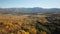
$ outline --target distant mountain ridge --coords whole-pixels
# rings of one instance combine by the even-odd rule
[[[60,12],[60,8],[57,8],[45,9],[37,7],[33,8],[0,8],[0,13],[34,13],[45,12]]]

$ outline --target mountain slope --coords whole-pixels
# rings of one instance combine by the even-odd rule
[[[45,12],[60,12],[60,9],[56,8],[46,9],[36,7],[34,8],[0,8],[0,13],[34,13]]]

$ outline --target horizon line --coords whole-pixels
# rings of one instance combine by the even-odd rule
[[[56,8],[58,7],[51,7],[49,8],[45,7],[47,8],[39,7],[0,7],[1,8],[40,8],[47,9]],[[59,9],[60,9],[60,8],[59,7]]]

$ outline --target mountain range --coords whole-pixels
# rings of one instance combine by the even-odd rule
[[[47,12],[60,12],[60,8],[53,8],[47,9],[36,7],[34,8],[0,8],[0,13],[36,13]]]

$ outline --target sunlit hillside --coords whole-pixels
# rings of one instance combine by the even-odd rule
[[[58,32],[55,32],[55,30],[57,30],[59,32],[60,29],[60,26],[56,24],[59,24],[60,21],[60,19],[58,19],[58,17],[55,16],[55,17],[51,17],[51,15],[49,15],[49,17],[47,15],[44,14],[44,15],[39,15],[38,13],[37,15],[28,15],[27,13],[26,15],[17,15],[17,14],[0,14],[0,34],[53,34]],[[55,23],[55,22],[58,22],[58,23]],[[56,29],[56,28],[58,28]],[[56,18],[55,17],[56,17]],[[54,18],[54,19],[53,19]],[[54,20],[55,20],[55,21]],[[57,29],[58,29],[58,30]]]

